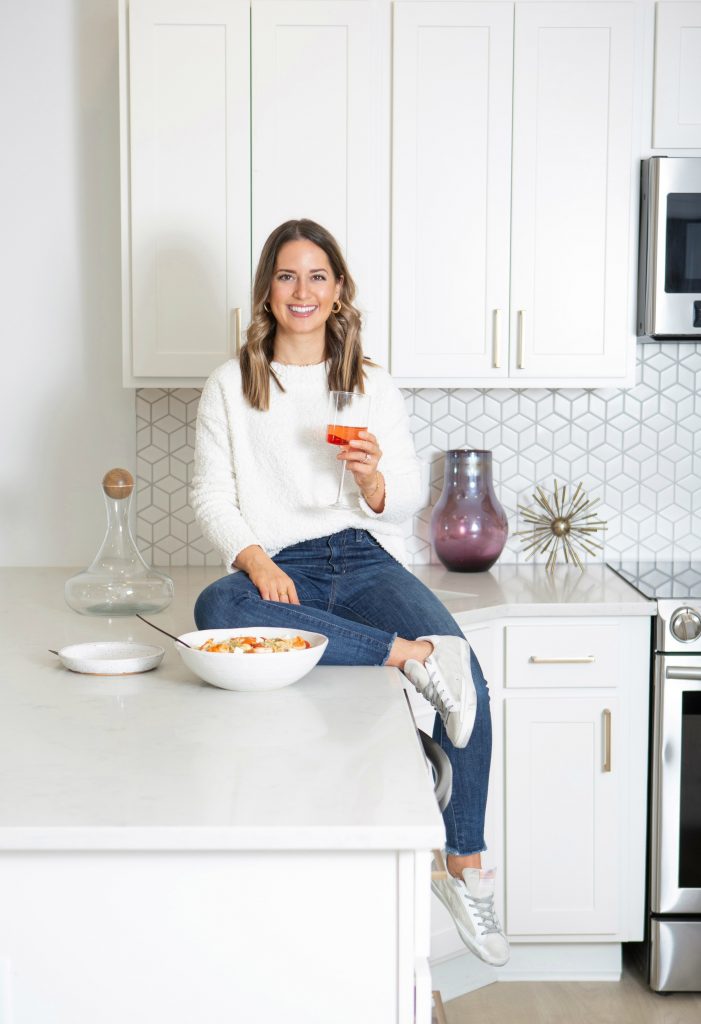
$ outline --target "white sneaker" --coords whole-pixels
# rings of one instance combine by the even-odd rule
[[[501,967],[508,961],[510,953],[508,942],[495,913],[494,902],[495,870],[485,871],[478,868],[465,868],[460,879],[450,876],[444,880],[432,880],[432,889],[445,906],[452,917],[463,942],[475,955],[488,964]]]
[[[474,725],[477,703],[477,697],[471,671],[469,643],[460,637],[447,635],[418,637],[432,643],[434,649],[424,663],[411,659],[405,662],[404,673],[418,691],[439,713],[445,725],[448,736],[455,747],[460,748],[467,746]]]

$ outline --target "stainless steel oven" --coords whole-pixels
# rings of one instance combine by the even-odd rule
[[[654,675],[654,730],[652,744],[652,777],[650,871],[650,983],[657,991],[701,990],[701,654],[665,654],[656,655]]]
[[[653,157],[642,162],[640,245],[638,301],[638,335],[658,339],[701,338],[701,158]]]
[[[612,567],[646,596],[657,599],[658,613],[655,626],[652,659],[652,731],[650,753],[650,804],[648,854],[648,888],[645,962],[650,986],[658,992],[701,991],[701,563],[629,563]]]

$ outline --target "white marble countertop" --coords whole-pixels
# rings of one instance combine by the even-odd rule
[[[527,616],[651,616],[657,613],[656,602],[646,599],[607,566],[600,563],[588,565],[583,573],[575,567],[558,565],[553,574],[546,573],[544,565],[498,563],[487,573],[452,573],[439,565],[414,567],[413,572],[437,594],[460,623],[466,625],[499,618]]]
[[[0,849],[317,849],[428,848],[442,843],[443,827],[407,708],[400,673],[386,668],[318,668],[292,687],[267,694],[238,694],[211,687],[190,676],[168,640],[134,618],[82,617],[64,605],[63,586],[71,569],[0,569],[0,634],[4,651],[0,680]],[[509,616],[572,615],[653,615],[657,608],[602,564],[580,571],[560,566],[551,578],[541,566],[496,565],[489,573],[457,574],[432,565],[414,569],[464,624]],[[133,677],[101,678],[71,674],[47,651],[67,644],[105,639],[162,642],[167,654],[157,671]],[[191,567],[171,570],[177,590],[173,604],[154,619],[176,634],[191,629],[194,598],[221,570]]]
[[[70,673],[47,650],[75,642],[109,639],[161,642],[158,634],[134,618],[86,617],[71,611],[63,601],[63,585],[70,569],[0,569],[0,629],[4,653],[0,678],[0,849],[429,849],[442,844],[444,831],[425,761],[406,702],[400,672],[386,668],[321,668],[288,688],[263,694],[237,693],[214,688],[191,676],[165,636],[166,657],[156,671],[128,677],[95,677]],[[176,597],[171,607],[154,619],[172,632],[191,629],[193,598],[216,571],[176,569]]]

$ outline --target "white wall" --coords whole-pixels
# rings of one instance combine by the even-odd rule
[[[120,363],[119,168],[117,29],[117,0],[0,0],[0,330],[3,372],[0,385],[0,565],[83,565],[92,558],[105,530],[100,481],[106,470],[120,464],[135,472],[135,392],[122,388]]]

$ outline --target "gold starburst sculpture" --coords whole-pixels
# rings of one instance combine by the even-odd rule
[[[546,564],[546,571],[553,573],[558,553],[562,547],[565,563],[577,565],[582,572],[584,567],[575,547],[596,556],[596,549],[602,550],[602,545],[591,535],[606,528],[606,522],[599,519],[592,509],[599,499],[589,500],[580,483],[567,503],[567,485],[562,485],[558,490],[558,481],[554,480],[554,494],[549,499],[539,485],[533,496],[539,508],[518,507],[531,528],[517,532],[515,536],[524,536],[529,538],[524,550],[528,552],[527,558],[550,551]]]

